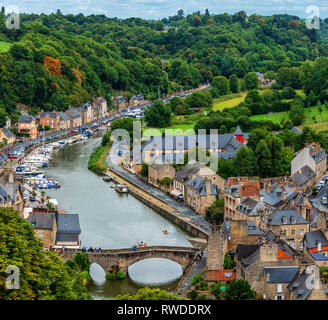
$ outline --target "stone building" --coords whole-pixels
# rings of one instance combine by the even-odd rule
[[[82,121],[82,125],[85,125],[93,121],[94,120],[93,115],[92,107],[91,103],[87,103],[82,105],[79,107],[79,110],[81,114]]]
[[[59,125],[60,129],[61,130],[66,130],[70,129],[70,119],[64,112],[60,111],[58,112],[60,119]]]
[[[326,172],[327,166],[327,156],[324,149],[321,146],[319,142],[315,143],[312,143],[296,153],[291,163],[291,174],[292,176],[297,172],[301,171],[306,166],[310,168],[315,174],[315,183],[319,182]]]
[[[102,119],[108,117],[108,111],[107,100],[105,98],[101,97],[96,97],[95,99],[94,97],[92,104],[95,105],[97,104],[99,107],[99,119]]]
[[[281,211],[277,209],[267,217],[267,228],[271,230],[276,234],[280,234],[291,247],[298,250],[300,249],[302,250],[304,246],[303,242],[304,236],[309,231],[309,227],[310,223],[296,210],[285,210]]]
[[[43,247],[47,250],[51,249],[55,244],[56,238],[57,226],[55,214],[35,212],[32,212],[27,219],[28,223],[29,221],[34,229],[36,238],[40,239],[43,243]]]
[[[205,214],[207,208],[209,208],[219,195],[221,191],[219,189],[216,185],[212,184],[211,179],[204,177],[199,176],[190,179],[185,185],[185,197],[184,199],[186,204],[190,206],[194,209],[196,213],[201,214]]]
[[[252,199],[256,201],[260,200],[260,181],[246,177],[242,177],[234,178],[232,177],[228,179],[224,197],[225,198],[224,219],[227,220],[235,219],[238,215],[237,210],[242,201],[246,200],[246,198]]]
[[[82,119],[81,114],[78,108],[71,107],[64,113],[69,117],[70,121],[70,128],[76,128],[82,125]]]
[[[14,144],[16,140],[16,136],[6,128],[0,128],[0,143],[2,143],[6,142],[7,145],[12,145]]]
[[[289,298],[291,300],[327,300],[327,290],[320,276],[320,271],[318,266],[314,265],[308,265],[303,272],[298,275],[290,284],[288,287],[290,293]]]
[[[280,300],[285,299],[289,295],[286,289],[289,283],[293,280],[293,276],[296,276],[299,268],[300,256],[298,252],[286,244],[285,242],[274,236],[273,232],[268,232],[259,243],[247,245],[248,244],[239,244],[237,248],[236,271],[237,275],[237,279],[243,279],[248,281],[251,286],[257,293],[258,298]]]
[[[308,166],[306,165],[297,171],[296,171],[290,176],[290,180],[295,183],[296,188],[305,192],[311,192],[316,180],[316,173]]]
[[[80,244],[80,236],[81,230],[79,220],[79,214],[56,214],[56,225],[57,223],[56,241],[55,246],[75,247],[79,248]]]
[[[112,105],[116,106],[118,107],[118,111],[120,112],[127,107],[128,107],[128,104],[123,96],[114,96],[116,97],[112,97]]]
[[[175,175],[175,169],[172,165],[168,164],[149,164],[148,167],[148,183],[149,183],[157,187],[161,187],[160,182],[162,179],[167,178],[173,179]]]

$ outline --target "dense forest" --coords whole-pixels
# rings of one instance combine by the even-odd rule
[[[11,43],[8,51],[0,54],[0,115],[8,114],[16,121],[15,104],[20,103],[30,106],[33,114],[41,110],[66,110],[69,105],[76,106],[88,100],[94,95],[104,95],[110,102],[109,94],[113,95],[119,92],[129,98],[136,92],[153,99],[160,95],[197,86],[201,83],[220,75],[228,77],[233,74],[242,79],[249,71],[276,72],[282,67],[289,68],[298,67],[307,60],[313,61],[320,56],[328,56],[328,45],[323,31],[318,35],[315,30],[308,30],[305,26],[305,22],[297,17],[286,15],[275,15],[268,17],[255,15],[247,16],[243,11],[233,14],[210,14],[207,9],[204,14],[198,12],[185,16],[181,9],[175,16],[159,20],[145,20],[137,18],[124,19],[108,18],[103,15],[62,15],[60,11],[50,15],[22,14],[20,30],[9,30],[5,28],[5,14],[0,12],[0,43]],[[328,21],[321,21],[326,31]]]

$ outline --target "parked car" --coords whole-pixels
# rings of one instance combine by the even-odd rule
[[[35,196],[30,196],[29,199],[29,201],[33,202],[37,201],[36,200]]]
[[[327,205],[328,201],[327,203],[327,197],[323,197],[321,198],[321,202],[323,205]]]

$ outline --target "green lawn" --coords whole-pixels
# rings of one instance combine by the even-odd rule
[[[8,52],[11,45],[12,44],[7,42],[1,41],[0,42],[0,53],[6,53]]]
[[[244,92],[240,93],[236,93],[227,95],[214,99],[213,104],[213,111],[221,111],[226,108],[231,108],[236,106],[240,103],[243,102],[247,94],[247,92]]]
[[[249,116],[250,120],[255,121],[269,120],[275,123],[276,123],[280,124],[281,120],[289,115],[288,114],[287,112],[280,112],[282,113],[267,114],[255,115],[250,117]]]
[[[322,112],[320,113],[318,105],[313,107],[305,108],[305,120],[301,127],[308,126],[312,128],[317,131],[323,131],[328,129],[328,111],[327,107],[323,106],[322,108]],[[256,121],[265,120],[271,120],[272,122],[280,124],[280,123],[283,118],[288,116],[288,112],[279,112],[281,113],[267,114],[255,115],[250,117],[250,120]]]

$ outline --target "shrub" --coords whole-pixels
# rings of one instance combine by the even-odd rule
[[[106,274],[106,279],[109,280],[115,280],[116,279],[116,275],[114,273],[108,272]]]
[[[116,275],[117,277],[117,279],[122,280],[124,280],[126,277],[125,273],[123,271],[119,270]]]
[[[80,252],[75,255],[74,260],[80,269],[81,271],[85,271],[89,272],[91,263],[90,262],[88,255],[85,253]]]
[[[203,280],[203,278],[201,274],[199,273],[197,274],[195,274],[191,282],[191,285],[193,285],[197,284]]]
[[[201,281],[199,284],[201,289],[203,290],[207,290],[208,288],[208,283],[204,281]]]
[[[191,300],[196,300],[198,296],[198,292],[194,289],[190,291],[188,295]]]

